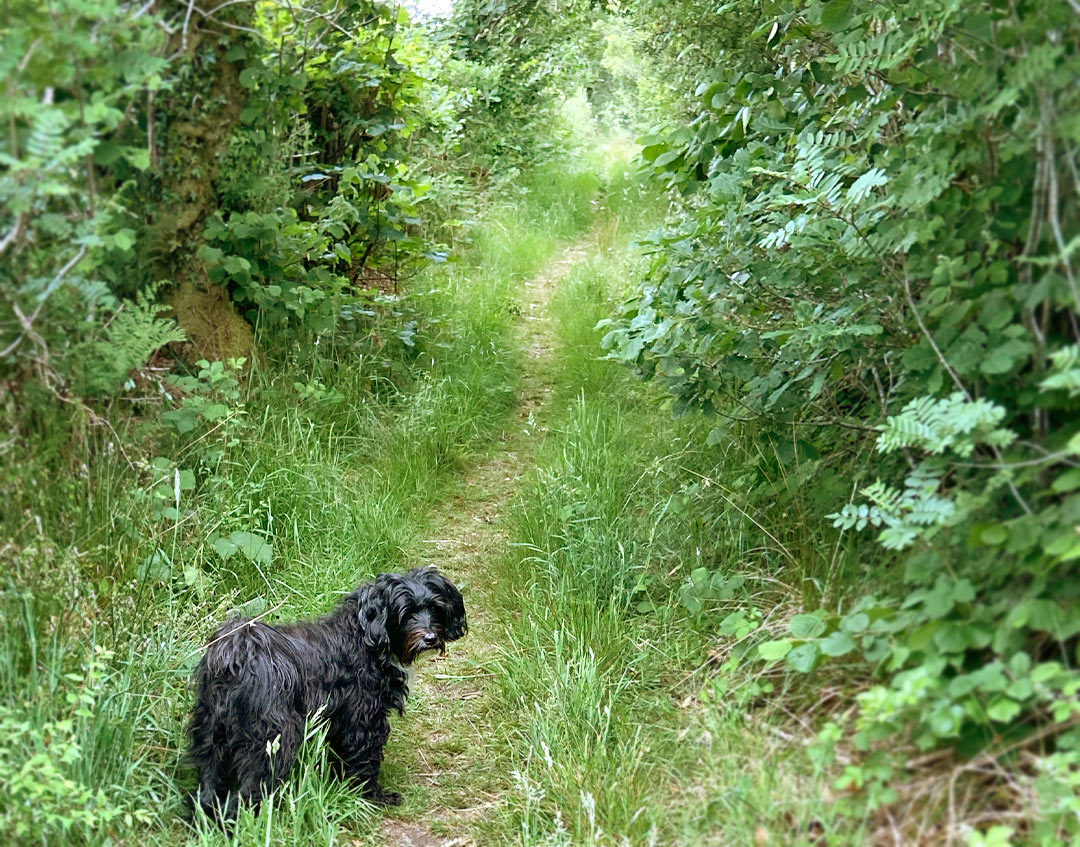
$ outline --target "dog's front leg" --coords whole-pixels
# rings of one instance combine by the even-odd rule
[[[384,715],[372,722],[336,720],[328,739],[344,778],[361,786],[364,797],[377,805],[398,805],[403,801],[399,793],[385,790],[379,783],[378,779],[383,757],[383,749],[389,734],[389,722]]]

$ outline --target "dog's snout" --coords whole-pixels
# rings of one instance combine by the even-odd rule
[[[436,646],[439,642],[439,637],[434,631],[427,631],[424,636],[423,639],[425,646]]]

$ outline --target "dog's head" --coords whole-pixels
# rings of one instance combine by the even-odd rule
[[[444,650],[446,643],[460,638],[467,633],[466,613],[462,596],[456,587],[444,576],[432,568],[418,568],[403,574],[384,574],[378,577],[368,591],[361,591],[359,613],[368,647],[377,651],[389,651],[400,664],[409,665],[422,653],[431,650]]]

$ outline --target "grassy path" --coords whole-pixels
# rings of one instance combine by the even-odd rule
[[[500,623],[491,588],[495,582],[491,564],[505,554],[509,538],[503,517],[520,481],[531,467],[534,448],[545,431],[545,407],[554,390],[550,364],[553,346],[548,304],[559,283],[586,254],[591,238],[587,236],[564,250],[541,273],[525,283],[523,310],[518,322],[519,344],[525,355],[517,406],[490,454],[468,471],[455,494],[436,506],[418,563],[437,566],[464,588],[470,622],[470,636],[454,645],[448,656],[419,667],[407,716],[396,724],[388,752],[388,778],[401,777],[407,801],[398,814],[392,812],[382,822],[380,839],[392,847],[463,847],[477,842],[461,833],[500,804],[499,785],[505,778],[495,761],[484,755],[495,729],[490,693],[484,689],[492,674],[487,668],[495,652]],[[423,790],[408,792],[419,783]]]

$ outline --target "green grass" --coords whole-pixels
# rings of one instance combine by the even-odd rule
[[[760,575],[761,549],[750,549],[746,515],[725,513],[725,524],[702,522],[701,514],[717,513],[715,492],[699,482],[738,465],[725,448],[705,446],[709,423],[696,417],[673,421],[662,392],[600,356],[598,321],[610,314],[625,281],[644,270],[629,245],[630,234],[611,223],[614,234],[573,270],[550,305],[557,345],[549,375],[557,389],[548,413],[549,435],[535,456],[536,469],[511,510],[511,550],[498,564],[498,597],[504,625],[495,672],[502,733],[490,749],[511,776],[501,814],[483,823],[478,843],[531,845],[712,844],[810,843],[821,826],[859,841],[847,823],[834,828],[823,775],[816,772],[799,743],[787,744],[774,732],[791,721],[760,702],[780,678],[749,676],[741,692],[716,694],[708,656],[718,645],[714,630],[725,611],[719,603],[710,616],[694,616],[674,596],[696,568]],[[747,588],[731,607],[771,603],[778,592]],[[627,218],[646,215],[625,203]],[[795,582],[798,568],[776,576]]]
[[[412,734],[393,738],[386,780],[411,787],[400,815],[424,824],[434,793],[413,781],[406,762],[418,744],[451,768],[482,756],[484,767],[455,776],[454,797],[497,796],[487,812],[463,825],[484,845],[759,844],[808,844],[822,828],[845,844],[860,843],[851,823],[836,822],[825,786],[830,774],[814,767],[784,710],[807,702],[781,673],[717,664],[746,659],[736,650],[719,657],[718,623],[734,608],[773,610],[761,632],[781,631],[834,553],[819,554],[812,505],[793,499],[792,514],[765,514],[738,497],[747,451],[776,447],[706,442],[710,421],[672,418],[661,388],[600,357],[598,321],[610,315],[627,282],[645,271],[632,239],[653,223],[660,206],[615,165],[601,179],[589,173],[537,172],[515,197],[489,204],[481,221],[458,237],[462,260],[435,268],[414,282],[408,315],[377,325],[375,333],[394,334],[404,320],[416,321],[415,346],[396,345],[390,363],[339,346],[326,356],[297,341],[255,365],[229,418],[182,437],[165,438],[154,415],[112,409],[103,418],[65,407],[32,419],[26,450],[2,457],[17,508],[4,515],[6,578],[0,589],[0,771],[22,776],[0,783],[0,822],[17,844],[222,843],[222,836],[185,813],[195,774],[182,762],[189,676],[207,635],[235,608],[286,620],[321,613],[369,575],[426,561],[423,541],[436,504],[462,492],[462,472],[503,445],[534,465],[505,511],[510,544],[493,560],[473,564],[489,586],[495,630],[471,635],[495,645],[493,660],[473,670],[491,731],[485,735],[447,713],[431,724],[452,737],[426,739],[424,717],[409,717]],[[305,745],[297,770],[258,817],[241,816],[236,843],[287,845],[378,842],[380,815],[324,773],[322,744]],[[514,329],[524,286],[565,244],[588,230],[595,248],[573,267],[550,303],[552,355],[527,363]],[[508,423],[525,366],[555,391],[527,436]],[[692,610],[679,593],[698,569],[746,579],[738,594]],[[214,541],[244,532],[257,548],[223,558]],[[413,710],[455,708],[418,695]],[[194,485],[175,490],[179,470],[194,472]]]
[[[237,607],[286,619],[322,612],[371,574],[413,565],[428,509],[455,483],[463,466],[498,432],[514,401],[521,360],[512,328],[521,281],[534,274],[562,243],[591,223],[598,180],[587,174],[552,170],[535,174],[515,201],[493,204],[474,228],[458,262],[436,268],[415,282],[416,350],[372,391],[371,364],[338,349],[334,363],[318,362],[308,351],[284,350],[254,368],[226,421],[182,437],[165,437],[152,414],[47,407],[45,397],[21,420],[24,449],[3,454],[4,493],[16,507],[3,514],[5,576],[0,587],[0,715],[4,730],[0,768],[21,777],[0,782],[0,826],[19,844],[104,844],[135,840],[219,842],[219,833],[188,828],[185,808],[194,773],[182,762],[189,675],[213,626]],[[320,776],[316,744],[271,812],[239,823],[239,843],[332,844],[342,829],[361,835],[377,821],[361,800]],[[212,541],[236,531],[264,539],[273,554],[221,558]],[[173,468],[193,472],[195,483],[172,495]],[[316,363],[319,394],[300,391],[310,380]],[[155,455],[169,459],[165,473],[149,465]]]

